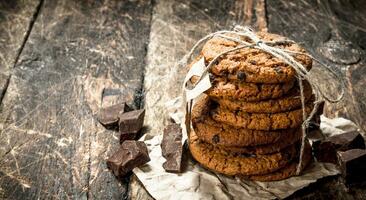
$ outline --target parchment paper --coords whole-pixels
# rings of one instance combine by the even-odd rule
[[[162,165],[165,160],[161,154],[160,143],[163,135],[159,135],[145,141],[148,147],[150,153],[151,161],[147,164],[139,168],[135,168],[133,171],[150,194],[157,199],[250,199],[267,199],[284,198],[289,196],[298,190],[305,187],[319,179],[325,177],[339,174],[339,171],[334,164],[315,162],[304,171],[302,175],[297,177],[293,177],[282,181],[270,182],[265,182],[243,181],[238,178],[234,178],[214,173],[203,168],[189,157],[187,169],[183,173],[177,174],[164,172]],[[321,130],[327,135],[339,134],[346,131],[358,129],[353,122],[343,118],[339,118],[331,119],[321,116]]]

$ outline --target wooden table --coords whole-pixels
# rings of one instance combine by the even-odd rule
[[[366,126],[365,72],[366,34],[366,4],[361,0],[350,1],[342,0],[317,1],[231,0],[177,0],[89,1],[55,0],[6,0],[0,2],[0,192],[0,199],[145,199],[150,198],[134,176],[129,180],[116,180],[106,168],[105,160],[118,146],[118,134],[104,129],[96,120],[95,115],[99,107],[125,100],[134,108],[146,108],[146,132],[158,134],[168,121],[164,107],[167,98],[165,94],[172,92],[164,81],[168,71],[193,45],[199,38],[215,30],[230,29],[236,24],[253,26],[256,30],[266,30],[284,35],[301,43],[315,56],[332,67],[346,81],[346,95],[342,103],[326,105],[326,116],[343,116],[352,120],[365,132]],[[323,179],[290,197],[297,199],[327,199],[331,198],[350,199],[366,199],[366,186],[358,186],[347,190],[337,177]],[[337,94],[339,80],[329,76],[316,64],[313,70],[314,79],[330,94]]]

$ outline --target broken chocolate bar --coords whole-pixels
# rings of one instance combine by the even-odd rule
[[[354,149],[343,152],[339,151],[340,152],[337,152],[339,163],[342,175],[346,184],[358,183],[361,182],[366,181],[366,150],[362,149]]]
[[[137,110],[123,113],[119,117],[119,131],[121,135],[120,138],[121,143],[123,140],[130,139],[132,140],[136,138],[137,133],[140,131],[143,126],[145,111],[144,109],[139,109],[141,110]]]
[[[182,131],[181,127],[177,124],[172,124],[167,126],[164,130],[163,139],[161,145],[162,153],[163,157],[167,160],[163,164],[163,168],[168,172],[174,172],[176,173],[181,172],[181,164],[183,147],[182,146]]]
[[[122,144],[118,150],[107,160],[107,167],[112,171],[115,176],[120,177],[125,175],[129,172],[134,168],[142,165],[150,161],[150,159],[146,145],[144,142],[131,140],[127,140],[122,143]]]
[[[337,162],[337,156],[336,151],[346,151],[352,149],[365,149],[365,144],[364,140],[362,136],[359,132],[355,131],[350,131],[352,132],[347,132],[337,135],[329,137],[326,139],[322,141],[320,140],[313,143],[314,154],[318,161],[323,162],[328,162],[336,164]]]
[[[118,127],[119,116],[123,113],[129,111],[130,109],[126,103],[120,103],[104,108],[100,109],[100,110],[97,116],[98,121],[107,128],[112,129],[117,129]]]

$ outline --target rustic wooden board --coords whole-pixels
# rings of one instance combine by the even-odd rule
[[[363,1],[267,1],[268,30],[271,32],[279,33],[304,44],[303,45],[316,57],[321,60],[337,72],[340,77],[344,78],[346,85],[346,93],[343,101],[335,104],[326,103],[326,115],[330,117],[340,116],[348,118],[353,121],[365,132],[366,128],[365,119],[366,97],[364,93],[366,84],[366,80],[362,76],[366,73],[365,62],[366,15],[365,11],[366,5]],[[366,185],[360,185],[353,186],[349,190],[341,183],[341,179],[337,177],[331,177],[311,185],[310,187],[298,192],[291,196],[291,198],[300,199],[366,199]],[[313,72],[314,78],[320,85],[322,90],[329,94],[336,94],[340,91],[338,87],[340,80],[333,77],[329,77],[324,69],[318,65],[314,65]]]
[[[146,134],[153,135],[162,134],[163,129],[169,120],[165,104],[171,97],[178,94],[179,88],[172,88],[169,83],[171,74],[170,73],[171,69],[193,46],[196,41],[205,35],[214,31],[225,29],[231,29],[235,24],[250,25],[258,29],[266,29],[264,10],[264,1],[245,1],[223,0],[217,1],[213,0],[207,1],[192,0],[186,1],[180,1],[158,0],[154,5],[151,27],[150,40],[148,48],[147,61],[144,85],[145,91],[145,106],[146,112],[145,123],[150,127]],[[130,195],[131,199],[146,199],[150,198],[139,181],[137,180],[136,176],[132,176],[130,186]],[[183,79],[184,73],[176,77]]]
[[[26,39],[33,22],[37,14],[38,8],[40,5],[40,0],[31,1],[12,0],[0,1],[0,104],[7,87],[9,78],[11,74],[11,70],[15,64],[16,61]]]
[[[149,36],[151,9],[151,1],[77,1],[67,0],[63,1],[45,0],[24,48],[15,67],[0,109],[0,198],[17,199],[122,199],[126,194],[126,183],[117,180],[106,168],[104,159],[118,147],[118,134],[104,129],[95,119],[95,114],[101,106],[125,99],[134,107],[140,107],[144,64]]]
[[[193,45],[200,37],[215,30],[232,28],[233,24],[250,25],[256,29],[264,29],[285,35],[304,44],[311,52],[345,77],[347,89],[344,101],[334,105],[327,104],[327,116],[344,116],[353,120],[365,131],[366,105],[364,90],[366,85],[363,76],[365,72],[366,23],[366,6],[361,0],[351,1],[317,1],[213,0],[204,1],[194,0],[118,1],[82,1],[62,0],[26,1],[0,1],[0,103],[4,89],[8,87],[0,107],[0,198],[21,199],[67,199],[71,198],[112,199],[130,198],[135,199],[152,199],[136,178],[132,175],[127,198],[127,184],[125,180],[116,180],[106,168],[104,160],[118,145],[118,134],[104,129],[95,121],[95,114],[100,106],[105,106],[124,99],[135,108],[142,107],[147,108],[145,124],[149,135],[161,134],[163,127],[169,122],[164,105],[170,96],[177,93],[176,89],[169,87],[166,77],[171,68]],[[293,199],[329,199],[333,198],[366,199],[366,186],[355,186],[348,192],[337,177],[329,177],[289,197]],[[338,92],[336,79],[327,76],[319,66],[314,66],[314,78],[330,93]]]

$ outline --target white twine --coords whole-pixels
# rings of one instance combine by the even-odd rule
[[[303,114],[302,113],[303,121],[301,126],[302,130],[301,147],[296,174],[299,175],[301,171],[304,150],[306,138],[306,130],[311,120],[316,113],[320,104],[325,100],[331,103],[339,102],[344,97],[344,82],[335,72],[326,65],[317,59],[307,53],[291,51],[275,47],[276,45],[283,44],[296,43],[292,40],[268,41],[263,41],[257,37],[253,30],[247,27],[235,26],[232,31],[224,30],[219,31],[209,34],[198,41],[193,47],[188,54],[183,57],[179,64],[182,66],[186,66],[191,57],[203,42],[214,37],[220,37],[237,43],[240,45],[238,46],[223,52],[214,57],[208,64],[197,82],[191,84],[195,87],[208,72],[213,65],[223,55],[246,48],[252,48],[261,50],[274,56],[280,59],[293,68],[296,72],[300,90],[301,102]],[[333,99],[324,94],[319,88],[317,84],[311,80],[309,73],[305,67],[294,59],[293,55],[304,55],[308,56],[319,64],[341,81],[341,93],[337,98]],[[303,88],[303,80],[307,80],[310,84],[315,97],[313,111],[307,116],[305,108],[305,100]],[[185,104],[186,114],[186,119],[185,123],[187,132],[189,135],[191,126],[191,120],[192,100],[186,101],[186,94],[183,92],[183,99]],[[224,35],[228,33],[235,34],[235,35],[245,37],[250,39],[251,43],[244,41],[239,38]],[[185,83],[184,86],[183,91],[187,90],[187,86]]]

